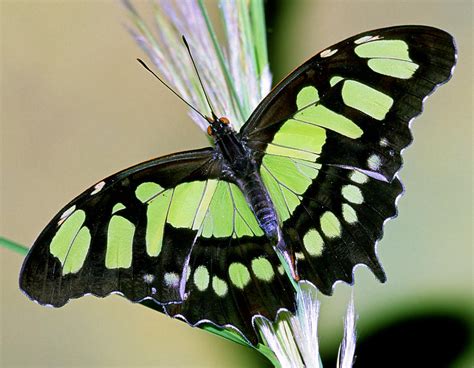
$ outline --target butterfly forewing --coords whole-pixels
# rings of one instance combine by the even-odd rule
[[[172,155],[138,165],[105,179],[86,191],[66,206],[49,224],[35,242],[23,266],[20,281],[21,288],[33,299],[42,304],[62,306],[71,298],[79,297],[87,293],[104,296],[112,292],[121,292],[129,299],[136,301],[151,295],[153,285],[145,275],[153,274],[157,280],[164,279],[164,272],[179,269],[187,256],[195,234],[182,234],[180,238],[164,239],[163,234],[168,208],[164,208],[164,215],[157,219],[145,197],[149,194],[161,196],[157,202],[166,203],[173,188],[180,184],[207,180],[220,174],[219,163],[214,159],[212,148]],[[172,288],[156,287],[157,298],[163,302],[180,301],[179,292]],[[150,227],[156,230],[154,239],[149,238]],[[160,190],[152,194],[150,186]],[[161,238],[157,239],[157,232],[161,232]],[[165,239],[170,243],[163,247]],[[179,244],[173,250],[172,243]]]
[[[423,100],[439,85],[447,81],[450,77],[455,63],[456,53],[453,38],[448,33],[434,28],[421,26],[399,26],[365,32],[341,42],[321,52],[299,67],[279,84],[259,105],[242,129],[242,138],[248,141],[249,146],[263,155],[268,145],[287,122],[298,122],[315,125],[326,129],[321,139],[325,149],[315,151],[318,163],[349,166],[372,172],[391,180],[401,165],[401,150],[412,141],[409,125],[410,120],[421,112]],[[289,142],[291,148],[299,149]]]

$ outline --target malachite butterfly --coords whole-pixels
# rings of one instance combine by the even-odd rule
[[[30,298],[41,304],[60,307],[72,299],[88,294],[104,297],[112,293],[120,293],[132,302],[150,303],[168,315],[181,318],[191,325],[210,324],[237,329],[253,344],[257,341],[252,319],[258,315],[273,319],[280,309],[294,310],[294,289],[291,278],[309,281],[325,294],[330,294],[335,281],[353,282],[353,266],[365,263],[382,283],[385,276],[374,249],[382,234],[384,221],[396,215],[396,201],[403,190],[397,175],[402,163],[401,152],[412,140],[409,122],[422,111],[423,100],[450,77],[457,59],[453,37],[441,30],[424,26],[399,26],[365,32],[343,41],[319,53],[297,68],[268,94],[237,133],[225,118],[209,118],[209,132],[216,142],[212,147],[172,154],[139,164],[102,180],[70,202],[57,214],[38,237],[24,263],[20,277],[20,286]]]

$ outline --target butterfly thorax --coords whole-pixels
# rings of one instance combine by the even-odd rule
[[[217,151],[221,154],[226,167],[226,175],[239,186],[256,217],[259,224],[267,237],[276,245],[281,238],[281,233],[278,216],[275,207],[261,178],[257,164],[250,149],[244,145],[238,134],[232,129],[228,123],[222,123],[222,118],[212,123],[212,131]]]

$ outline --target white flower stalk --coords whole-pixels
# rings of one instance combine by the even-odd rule
[[[353,364],[356,342],[356,332],[355,327],[356,323],[356,319],[353,296],[353,291],[351,297],[349,304],[347,308],[346,315],[344,322],[344,335],[343,340],[339,349],[338,360],[337,364],[338,368],[351,368]]]
[[[225,36],[225,42],[219,44],[212,25],[201,0],[176,1],[170,0],[160,0],[155,2],[153,8],[156,24],[152,31],[143,20],[130,1],[125,0],[124,4],[129,9],[134,26],[130,31],[135,40],[147,54],[165,80],[169,84],[186,100],[205,114],[210,115],[210,110],[189,57],[182,41],[182,35],[187,39],[207,93],[217,115],[227,117],[236,130],[240,129],[262,98],[270,91],[271,83],[267,55],[262,1],[224,0],[219,1]],[[205,132],[208,124],[195,111],[190,111],[191,117]]]
[[[298,290],[296,300],[296,311],[294,315],[288,312],[281,312],[274,323],[264,318],[256,318],[255,323],[265,343],[273,352],[277,358],[282,368],[295,368],[299,367],[314,368],[323,368],[319,353],[318,326],[320,303],[317,298],[317,289],[310,283],[301,280],[298,284]],[[344,323],[344,337],[339,349],[337,365],[338,368],[351,368],[353,364],[356,342],[355,322],[356,318],[352,293],[347,310]]]
[[[283,368],[292,367],[322,368],[322,365],[319,353],[318,332],[317,326],[319,315],[320,303],[317,298],[317,289],[309,283],[303,281],[298,284],[298,290],[296,298],[296,311],[295,316],[287,312],[280,313],[276,321],[272,323],[262,318],[256,319],[256,324],[265,342],[273,351]]]
[[[318,322],[320,306],[320,303],[317,298],[317,290],[313,285],[304,282],[300,282],[299,285],[300,288],[297,294],[297,305],[296,318],[291,319],[291,325],[294,332],[294,336],[297,343],[303,359],[307,367],[323,367],[320,362],[318,336]]]
[[[264,342],[274,353],[281,367],[296,368],[304,367],[304,365],[296,343],[290,326],[292,321],[295,317],[287,312],[282,312],[279,317],[278,322],[274,323],[271,322],[265,318],[261,317],[256,318],[254,322],[260,333]]]
[[[153,2],[154,26],[149,27],[129,0],[122,0],[129,12],[134,26],[128,30],[153,63],[165,81],[181,96],[203,114],[210,115],[209,107],[195,71],[181,37],[186,38],[213,108],[218,116],[226,116],[238,131],[264,96],[269,93],[271,86],[271,77],[267,56],[266,33],[263,6],[263,0],[220,0],[219,5],[224,34],[223,42],[219,43],[205,8],[201,0],[158,0]],[[322,367],[319,351],[317,328],[320,304],[317,298],[317,290],[312,284],[303,281],[295,285],[296,295],[296,315],[282,309],[274,322],[260,316],[254,317],[254,325],[264,343],[253,347],[270,359],[275,366],[318,368]],[[351,301],[346,319],[346,334],[340,351],[341,363],[339,367],[351,367],[355,348],[354,317],[354,308]],[[241,344],[249,343],[233,330],[221,329],[209,324],[200,327]],[[191,109],[190,116],[205,132],[209,123]]]

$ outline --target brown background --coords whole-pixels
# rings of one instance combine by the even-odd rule
[[[24,244],[31,244],[52,216],[75,195],[109,174],[154,156],[205,145],[206,139],[187,117],[186,108],[136,64],[135,57],[143,55],[125,32],[126,14],[120,4],[112,1],[5,1],[1,1],[1,205],[0,234]],[[415,144],[405,152],[405,167],[400,174],[408,191],[400,202],[400,217],[389,224],[378,251],[390,281],[381,286],[365,268],[357,268],[355,293],[359,317],[358,330],[374,329],[388,317],[409,309],[420,312],[438,303],[453,304],[465,313],[470,310],[472,269],[472,1],[311,1],[294,1],[272,31],[278,42],[273,62],[278,63],[278,71],[287,72],[312,55],[344,38],[365,30],[396,24],[427,24],[445,29],[455,36],[459,49],[459,62],[453,80],[428,99],[425,113],[414,124]],[[115,296],[101,300],[87,296],[59,310],[40,307],[31,302],[18,291],[17,278],[23,257],[1,248],[1,336],[0,367],[190,367],[194,366],[223,367],[258,366],[262,364],[251,350],[232,344]],[[333,298],[323,298],[320,335],[323,350],[340,341],[343,311],[351,288],[338,284]]]

